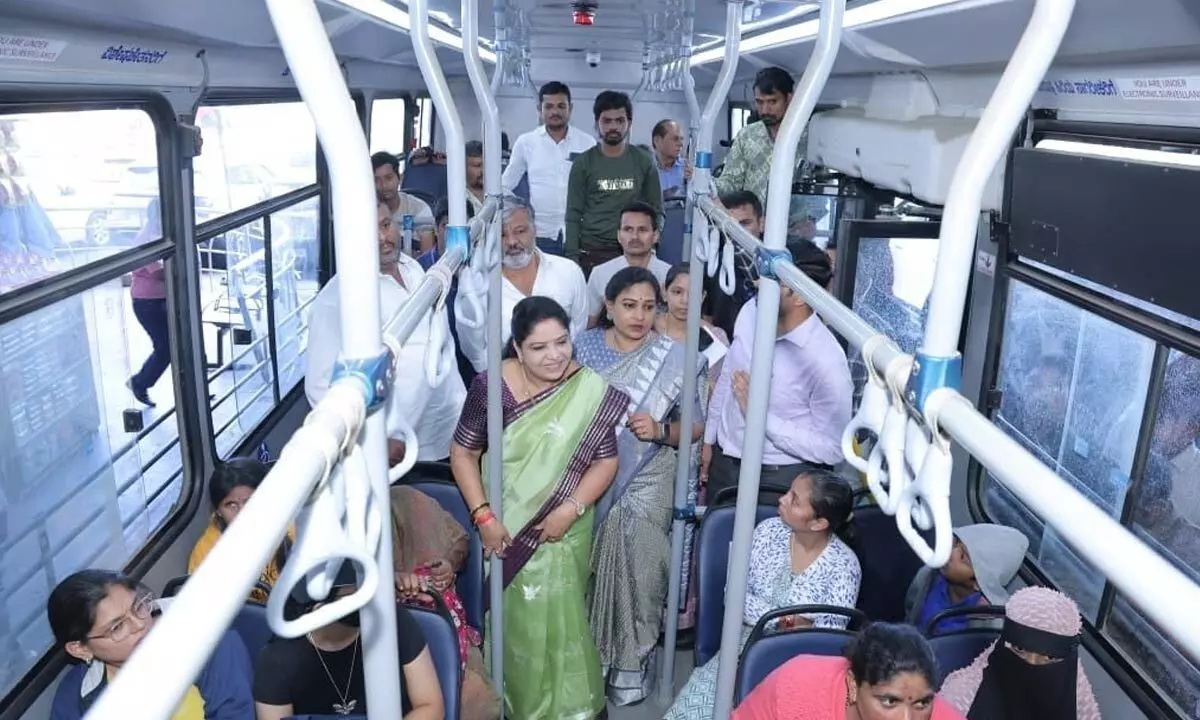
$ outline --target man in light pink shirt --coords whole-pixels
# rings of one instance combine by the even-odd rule
[[[841,435],[850,419],[853,387],[846,356],[837,339],[801,297],[786,286],[782,287],[762,464],[761,485],[781,488],[785,493],[793,480],[806,468],[835,466],[842,460]],[[710,503],[721,489],[737,486],[744,440],[750,366],[758,300],[752,299],[743,306],[736,320],[732,345],[714,392],[707,419],[701,476],[707,478]],[[793,249],[795,265],[822,288],[828,285],[833,272],[827,255],[808,240]]]
[[[134,315],[152,342],[152,350],[139,371],[128,380],[127,386],[138,401],[150,407],[155,405],[147,393],[158,381],[170,365],[169,330],[164,267],[160,259],[133,271],[130,291]],[[148,203],[147,220],[137,238],[138,245],[155,240],[161,236],[160,204],[157,198]]]

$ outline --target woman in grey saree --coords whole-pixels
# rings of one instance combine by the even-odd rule
[[[656,278],[645,268],[628,267],[615,274],[605,290],[607,319],[600,327],[581,334],[575,340],[576,357],[583,366],[591,368],[630,397],[629,420],[617,435],[619,468],[616,479],[597,504],[591,566],[590,624],[606,679],[608,699],[619,706],[641,702],[652,690],[655,648],[660,634],[668,584],[670,538],[678,446],[681,430],[678,419],[684,374],[683,346],[653,330],[661,295]],[[693,441],[700,438],[705,407],[699,392],[690,400],[696,407]],[[699,446],[694,442],[691,475],[693,493],[698,472]]]

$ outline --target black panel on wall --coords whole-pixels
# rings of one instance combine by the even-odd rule
[[[1032,149],[1016,149],[1013,163],[1010,248],[1017,254],[1192,317],[1200,317],[1200,294],[1197,290],[1197,275],[1200,270],[1200,171]]]

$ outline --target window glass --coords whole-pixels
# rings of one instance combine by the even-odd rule
[[[730,120],[729,139],[734,140],[749,122],[751,111],[748,107],[734,106],[730,108]]]
[[[197,248],[201,270],[202,321],[211,410],[218,454],[226,457],[274,406],[274,379],[267,328],[267,279],[264,220],[259,219],[218,237],[200,243]]]
[[[22,114],[0,114],[0,294],[162,237],[158,209],[159,187],[154,125],[149,115],[135,108]]]
[[[194,190],[197,222],[201,223],[316,182],[316,139],[315,128],[307,108],[302,102],[201,107],[196,123],[201,128],[203,140],[202,152],[194,161]]]
[[[145,408],[131,396],[125,382],[140,369],[152,344],[135,316],[129,289],[118,279],[77,294],[0,326],[0,494],[0,595],[6,599],[0,610],[0,693],[6,693],[53,645],[44,604],[55,583],[85,566],[122,567],[164,523],[181,496],[183,474],[169,373],[163,375],[148,391],[158,407]]]
[[[938,238],[884,238],[864,237],[859,240],[854,282],[853,308],[865,321],[894,340],[904,352],[915,353],[922,338],[938,251]],[[851,366],[857,392],[861,392],[867,373],[860,351],[853,350]]]
[[[414,135],[418,140],[418,147],[428,147],[434,144],[434,129],[433,125],[434,113],[434,108],[431,98],[423,97],[417,100],[417,115],[415,121]]]
[[[993,421],[1098,506],[1116,518],[1120,516],[1133,454],[1125,450],[1131,439],[1136,440],[1138,419],[1145,405],[1154,347],[1150,340],[1017,281],[1010,286],[997,385],[1002,397]],[[1012,522],[1031,535],[1031,552],[1050,579],[1076,599],[1084,615],[1094,619],[1105,577],[1087,566],[1056,534],[989,478],[985,495],[985,506],[994,519]]]
[[[1197,447],[1197,437],[1200,433],[1200,360],[1180,352],[1172,352],[1169,358],[1158,403],[1145,474],[1133,500],[1132,522],[1135,534],[1195,580],[1200,583],[1200,451]],[[1188,716],[1200,710],[1200,674],[1195,663],[1188,660],[1155,628],[1124,600],[1118,600],[1108,631],[1117,643],[1130,653],[1170,698],[1188,711]],[[1142,413],[1132,412],[1119,422],[1116,431],[1125,442],[1115,451],[1123,458],[1132,458]]]
[[[307,347],[309,308],[319,289],[319,198],[314,198],[284,210],[271,217],[274,309],[274,329],[280,394],[285,395],[303,379],[306,367],[305,352]]]
[[[406,154],[405,141],[406,103],[405,98],[385,98],[372,101],[370,128],[370,153],[385,151],[403,158]]]

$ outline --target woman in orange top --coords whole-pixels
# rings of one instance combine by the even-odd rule
[[[928,644],[916,629],[908,625],[876,623],[867,627],[847,648],[846,658],[805,655],[795,657],[777,669],[756,688],[733,713],[732,720],[889,720],[903,718],[907,720],[962,720],[960,713],[935,695],[935,662]]]
[[[268,473],[268,467],[254,458],[234,458],[217,466],[209,485],[209,493],[214,512],[207,528],[194,547],[189,559],[188,572],[193,573],[219,540],[224,530],[235,518]],[[295,538],[294,528],[289,528],[288,534],[260,576],[259,582],[269,588],[276,582]],[[257,587],[249,594],[252,601],[265,604],[267,600],[267,591]]]

